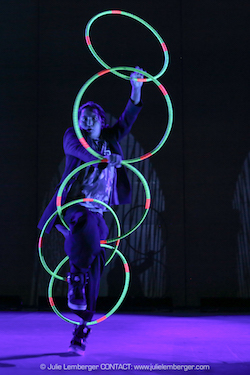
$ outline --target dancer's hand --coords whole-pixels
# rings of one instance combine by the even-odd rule
[[[134,72],[132,72],[130,76],[130,80],[132,88],[131,95],[131,101],[132,99],[135,105],[136,105],[140,102],[141,98],[141,90],[143,83],[143,82],[135,80],[137,78],[144,78],[143,74],[143,70],[138,66],[136,66],[136,69],[138,69],[142,71],[142,73]]]
[[[108,161],[109,165],[113,166],[117,168],[120,168],[121,167],[121,163],[122,159],[121,155],[117,154],[110,154],[112,155],[108,155],[104,157],[108,159]]]

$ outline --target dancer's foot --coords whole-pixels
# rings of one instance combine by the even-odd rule
[[[80,273],[70,273],[68,276],[68,307],[74,310],[86,310],[87,306],[85,294],[85,291],[86,277],[84,274]]]
[[[70,344],[69,349],[70,352],[72,352],[76,353],[80,355],[84,355],[86,347],[86,340],[91,330],[86,326],[85,322],[83,322],[83,323],[76,327],[73,333],[73,337]]]

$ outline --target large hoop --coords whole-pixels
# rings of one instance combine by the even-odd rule
[[[147,182],[143,175],[136,168],[129,164],[125,161],[122,161],[122,165],[123,165],[135,173],[142,183],[144,188],[146,197],[145,204],[145,210],[141,218],[135,226],[129,231],[124,234],[119,235],[115,238],[102,241],[100,243],[111,243],[122,239],[133,233],[142,223],[146,217],[147,214],[150,207],[151,199],[150,190]],[[63,218],[62,212],[63,208],[61,205],[63,192],[67,184],[72,178],[75,174],[79,172],[86,167],[103,161],[92,161],[82,165],[78,167],[69,174],[65,179],[58,190],[58,194],[56,199],[57,211],[62,222],[65,227],[69,230],[69,229]],[[111,214],[112,212],[114,217],[115,215],[111,210]],[[111,258],[110,260],[107,262],[110,262]]]
[[[92,199],[84,198],[85,199],[81,199],[75,200],[66,204],[61,207],[60,205],[60,209],[61,211],[75,204],[84,203],[82,202],[89,201],[96,202],[104,206],[111,212],[115,219],[117,224],[117,229],[118,235],[114,249],[114,251],[106,262],[106,265],[111,261],[117,250],[120,242],[121,230],[119,220],[116,214],[112,208],[105,203],[96,199]],[[43,227],[39,238],[38,245],[38,249],[39,255],[41,262],[45,269],[52,277],[65,281],[67,279],[66,278],[58,275],[49,268],[42,253],[43,236],[47,226],[57,213],[57,211],[55,211],[46,222]]]
[[[81,100],[83,95],[89,86],[99,77],[108,73],[123,70],[132,72],[135,71],[140,73],[142,71],[136,68],[124,67],[114,67],[100,72],[91,77],[82,87],[78,93],[74,103],[73,112],[73,122],[75,131],[78,138],[83,147],[91,154],[100,160],[104,159],[102,155],[93,150],[86,141],[80,129],[78,121],[78,112]],[[125,160],[126,163],[132,163],[141,161],[146,159],[153,155],[160,150],[166,141],[170,133],[172,127],[173,119],[173,110],[171,101],[167,92],[163,85],[160,82],[147,72],[142,73],[148,77],[150,77],[154,84],[155,83],[162,93],[166,102],[168,110],[168,120],[166,129],[164,134],[162,138],[156,147],[152,151],[145,154],[139,157],[133,159]],[[136,79],[139,81],[140,79]]]

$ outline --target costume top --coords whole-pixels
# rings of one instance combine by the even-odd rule
[[[45,223],[48,219],[56,210],[56,198],[59,187],[67,176],[76,168],[82,164],[97,159],[87,151],[82,145],[76,136],[74,128],[72,127],[67,129],[64,135],[63,143],[64,151],[66,156],[65,169],[60,182],[52,199],[46,208],[38,224],[38,228],[42,229]],[[111,153],[118,154],[123,157],[122,150],[119,141],[129,133],[141,109],[142,104],[135,105],[131,100],[129,100],[123,113],[113,127],[102,129],[100,137],[108,143]],[[111,196],[110,205],[114,205],[130,203],[132,194],[131,187],[124,165],[121,167],[116,169],[117,173],[114,179],[112,192]],[[78,176],[76,174],[69,182],[65,188],[62,195],[62,205],[66,202],[67,194],[70,190],[71,185],[74,183]],[[46,228],[46,232],[49,233],[57,218],[56,214]],[[91,146],[93,141],[90,137],[86,136],[87,143]]]
[[[108,205],[112,196],[112,192],[117,188],[112,186],[116,180],[116,168],[109,163],[100,163],[92,165],[86,167],[80,171],[75,181],[68,190],[66,202],[69,202],[78,199],[85,198],[98,200]],[[91,147],[105,157],[111,154],[108,143],[102,139],[93,140]],[[86,207],[93,212],[97,212],[103,214],[107,209],[104,205],[94,201],[87,200],[78,204]],[[86,132],[82,131],[85,138],[86,138]]]

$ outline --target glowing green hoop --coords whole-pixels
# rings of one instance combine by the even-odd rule
[[[169,61],[169,57],[167,48],[165,43],[157,31],[149,24],[141,18],[137,16],[127,12],[119,10],[109,10],[100,13],[91,18],[87,25],[85,29],[85,39],[88,47],[92,54],[101,65],[107,69],[111,69],[111,67],[103,61],[94,49],[90,39],[90,28],[95,20],[103,16],[108,15],[120,15],[128,17],[133,19],[140,23],[152,32],[159,42],[163,51],[164,57],[164,62],[163,66],[161,70],[158,74],[153,77],[158,78],[163,75],[167,68]],[[115,72],[117,71],[112,71],[112,73],[122,78],[129,80],[130,77],[121,73]],[[149,79],[145,78],[140,81],[144,82],[148,82],[152,80],[151,76]]]
[[[131,71],[141,72],[141,70],[135,68],[125,67],[114,67],[100,72],[91,77],[82,87],[78,93],[74,103],[73,112],[73,122],[75,131],[78,138],[80,142],[87,151],[98,159],[103,160],[103,156],[92,149],[86,141],[79,127],[78,118],[78,112],[81,100],[83,95],[89,86],[99,77],[108,73],[123,70],[133,72]],[[142,73],[148,77],[151,77],[151,79],[157,86],[161,91],[166,101],[167,106],[168,110],[168,120],[166,129],[164,134],[162,138],[156,147],[152,151],[145,154],[139,157],[133,159],[125,160],[127,164],[141,161],[146,159],[153,155],[160,150],[166,141],[170,133],[172,127],[173,119],[173,110],[171,101],[167,92],[163,85],[160,82],[147,72]]]
[[[147,182],[143,175],[134,167],[126,162],[125,160],[120,163],[135,173],[142,183],[145,191],[146,199],[145,206],[145,210],[141,218],[135,226],[129,231],[124,234],[119,236],[119,235],[115,238],[103,241],[100,243],[111,243],[122,239],[126,237],[132,233],[141,225],[145,218],[149,210],[150,206],[151,199],[150,190]],[[57,211],[62,222],[65,227],[69,230],[69,229],[62,216],[62,211],[63,207],[61,207],[62,197],[63,192],[67,184],[72,178],[75,174],[79,172],[86,167],[101,162],[105,159],[101,161],[97,161],[99,160],[89,162],[81,165],[71,172],[65,179],[58,190],[58,194],[56,199]],[[108,260],[110,261],[112,259],[112,258]]]
[[[105,203],[96,199],[92,199],[85,198],[81,199],[78,199],[73,201],[66,204],[61,207],[60,208],[61,211],[75,204],[78,204],[87,201],[95,202],[103,205],[104,206],[111,212],[115,219],[117,226],[117,230],[118,236],[116,240],[115,239],[116,242],[113,253],[111,254],[109,258],[106,262],[105,265],[106,265],[111,261],[117,250],[120,242],[121,231],[119,219],[113,209]],[[42,253],[42,250],[43,236],[47,226],[57,213],[57,211],[55,211],[49,218],[44,225],[41,232],[38,243],[38,249],[39,257],[43,266],[45,269],[51,276],[56,278],[60,280],[65,280],[65,278],[52,271],[48,266]]]
[[[128,264],[125,258],[122,253],[118,250],[115,251],[118,254],[122,261],[124,266],[125,274],[125,278],[123,290],[120,297],[114,307],[106,314],[100,318],[94,321],[88,322],[87,323],[88,326],[92,325],[97,324],[105,320],[113,314],[119,307],[123,301],[127,293],[129,284],[130,277],[130,273]],[[75,321],[68,318],[61,314],[55,305],[52,294],[53,286],[55,278],[59,278],[57,276],[57,274],[63,265],[67,262],[68,258],[69,257],[65,257],[58,265],[54,271],[49,284],[48,291],[49,302],[52,309],[59,317],[65,321],[70,323],[79,325],[81,323],[80,322]],[[102,246],[110,249],[114,249],[113,247],[109,245],[102,245]],[[114,250],[113,251],[114,254]]]

